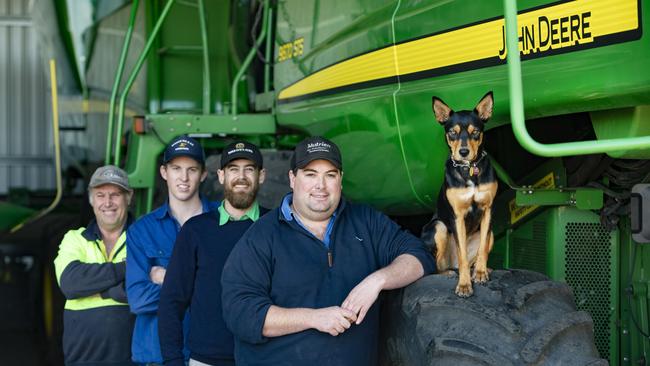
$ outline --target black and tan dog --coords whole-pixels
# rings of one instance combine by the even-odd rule
[[[492,204],[497,191],[497,182],[494,171],[483,149],[484,125],[492,115],[493,105],[492,92],[488,92],[479,102],[473,111],[461,111],[455,112],[440,99],[434,96],[432,100],[434,113],[437,120],[445,129],[447,143],[450,149],[450,159],[446,162],[444,179],[444,183],[439,195],[437,207],[437,216],[433,222],[435,230],[433,237],[436,248],[436,262],[440,273],[449,273],[453,268],[458,268],[459,278],[455,292],[458,296],[467,297],[473,295],[472,282],[485,283],[489,278],[487,265],[488,255],[492,248],[494,239],[491,227]],[[474,271],[470,279],[470,269],[473,265]]]

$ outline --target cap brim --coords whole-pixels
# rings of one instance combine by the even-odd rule
[[[253,162],[257,168],[261,168],[262,167],[260,163],[261,162],[256,161],[252,155],[248,153],[235,153],[229,156],[220,164],[222,170],[226,165],[235,160],[242,159],[248,160]]]
[[[171,156],[162,163],[163,165],[168,163],[176,158],[181,157],[186,157],[190,158],[203,165],[205,162],[203,159],[197,158],[197,156],[193,154],[189,153],[178,152]]]
[[[301,160],[300,162],[296,162],[296,168],[301,169],[302,169],[308,165],[312,162],[316,160],[326,160],[333,164],[337,169],[342,170],[342,166],[341,162],[334,159],[329,155],[331,154],[325,154],[311,153],[308,159]]]
[[[88,186],[88,188],[95,188],[100,186],[109,184],[112,185],[116,186],[123,189],[124,190],[128,191],[132,191],[132,188],[116,182],[110,181],[100,181],[91,185],[90,183]]]

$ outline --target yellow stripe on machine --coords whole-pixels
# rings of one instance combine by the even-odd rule
[[[498,18],[451,31],[444,32],[390,46],[355,57],[327,67],[308,76],[283,89],[277,99],[284,100],[385,79],[387,83],[393,82],[391,78],[430,72],[442,74],[461,71],[464,64],[485,62],[504,63],[506,57],[504,37],[504,18]],[[517,18],[519,29],[519,48],[523,58],[549,55],[563,49],[580,49],[593,42],[592,46],[599,46],[598,41],[604,37],[639,29],[639,0],[576,0],[523,12]],[[461,67],[461,69],[445,71],[449,67]],[[613,43],[604,41],[603,45]],[[469,69],[480,67],[475,65]]]

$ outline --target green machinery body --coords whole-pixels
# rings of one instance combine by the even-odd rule
[[[487,125],[486,145],[502,180],[494,221],[496,244],[490,261],[493,267],[530,268],[567,282],[574,288],[578,308],[588,310],[595,320],[597,348],[613,364],[636,364],[650,357],[650,341],[638,331],[649,332],[648,289],[650,282],[643,265],[650,260],[650,251],[631,239],[629,213],[622,213],[614,228],[602,226],[600,213],[607,203],[603,196],[610,188],[608,178],[594,178],[599,185],[587,187],[584,180],[575,187],[565,159],[593,152],[588,147],[613,138],[636,139],[650,134],[650,40],[646,33],[650,2],[639,0],[516,1],[523,95],[512,92],[512,75],[508,70],[505,9],[502,1],[329,0],[227,1],[145,1],[138,9],[136,0],[97,21],[93,52],[110,58],[125,91],[114,86],[113,110],[123,111],[116,100],[127,99],[144,110],[144,134],[130,133],[124,159],[118,146],[125,123],[118,113],[115,137],[108,133],[107,160],[125,165],[139,194],[140,212],[151,205],[157,169],[156,161],[166,141],[179,134],[190,133],[201,137],[206,147],[218,150],[230,136],[249,138],[265,148],[288,151],[302,136],[324,135],[342,147],[344,171],[344,192],[348,199],[368,203],[394,217],[433,213],[448,153],[442,129],[432,115],[431,96],[439,96],[455,109],[471,109],[488,90],[495,93],[494,115]],[[517,97],[523,97],[523,111],[532,136],[545,144],[596,141],[539,154],[513,130],[516,117],[510,110]],[[123,45],[101,37],[102,29],[136,23],[135,33],[147,40],[118,60]],[[650,150],[631,144],[629,149],[607,150],[608,159],[648,159]],[[111,83],[94,79],[83,89],[111,91]],[[141,51],[147,72],[127,74],[140,66],[133,55]],[[87,70],[106,58],[92,57]],[[127,75],[118,71],[126,65]]]
[[[422,2],[332,1],[322,2],[282,1],[278,5],[276,48],[299,41],[301,55],[276,62],[274,84],[278,96],[277,117],[279,125],[285,125],[328,136],[341,145],[347,170],[345,192],[349,197],[370,203],[392,214],[410,214],[429,211],[434,207],[442,177],[447,151],[442,132],[432,115],[431,98],[433,94],[461,109],[471,109],[488,90],[494,90],[496,113],[487,126],[492,129],[509,122],[508,76],[505,61],[498,54],[505,46],[501,37],[503,9],[500,1],[472,2]],[[595,8],[612,2],[569,2],[560,4],[530,1],[519,5],[522,17],[527,15],[526,8],[535,15],[525,33],[536,32],[531,40],[527,37],[522,67],[526,117],[534,118],[586,111],[591,112],[647,104],[650,97],[650,49],[641,37],[641,25],[611,36],[610,39],[577,39],[597,29]],[[550,35],[538,34],[547,30],[545,16],[549,23],[564,18],[581,20],[580,29],[562,48],[534,51]],[[630,1],[641,20],[641,2]],[[290,94],[292,86],[305,90]],[[567,31],[548,40],[566,37]],[[563,11],[556,9],[570,6],[574,9]],[[443,47],[435,46],[448,40]]]

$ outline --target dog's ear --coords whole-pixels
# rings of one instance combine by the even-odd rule
[[[483,122],[487,122],[488,119],[492,116],[493,106],[493,95],[492,91],[490,91],[484,95],[478,103],[475,110],[479,117]]]
[[[434,96],[432,98],[432,108],[435,115],[436,119],[439,123],[444,125],[450,116],[453,112],[450,107],[445,104],[442,100]]]

